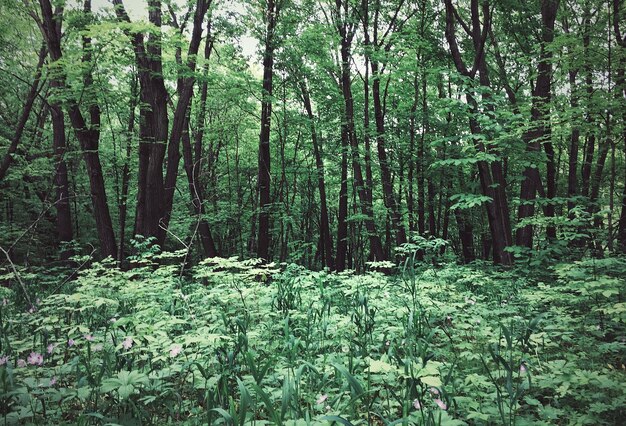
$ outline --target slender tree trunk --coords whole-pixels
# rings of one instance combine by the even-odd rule
[[[492,201],[486,204],[489,225],[493,246],[493,262],[508,265],[513,263],[513,258],[506,248],[513,245],[505,180],[501,161],[493,161],[490,166],[486,161],[478,161],[478,166],[481,189],[484,195],[491,197]],[[471,71],[467,68],[462,58],[455,35],[455,10],[451,0],[445,0],[446,14],[446,36],[456,68],[463,75],[473,79],[478,71],[480,85],[486,87],[490,86],[487,67],[484,56],[487,31],[491,25],[489,3],[483,3],[483,9],[482,26],[479,11],[479,0],[471,0],[472,40],[475,52],[474,65]],[[467,92],[466,99],[472,114],[469,120],[470,130],[473,135],[482,134],[482,129],[476,118],[479,112],[478,104],[473,93]],[[486,146],[477,138],[474,142],[477,149],[483,152],[488,152],[492,150],[490,146]],[[487,111],[488,116],[493,113],[488,106]],[[483,97],[488,98],[488,94],[484,93]]]
[[[87,124],[80,110],[78,103],[73,99],[68,100],[68,114],[77,138],[80,143],[89,178],[91,196],[94,216],[100,243],[101,255],[115,258],[117,254],[117,247],[107,201],[102,169],[99,157],[100,111],[97,101],[91,99],[89,105],[90,125]],[[60,17],[62,16],[62,8],[53,13],[52,8],[49,0],[40,0],[43,23],[43,29],[51,59],[56,62],[62,58],[62,54],[60,41],[61,37]],[[83,63],[91,63],[91,39],[87,36],[83,36]],[[92,75],[88,70],[83,77],[85,89],[91,92],[93,84]],[[91,15],[91,0],[84,0],[84,11],[87,15]],[[65,87],[65,77],[61,76],[58,81],[61,86]]]
[[[38,62],[36,68],[35,75],[27,96],[9,147],[0,165],[0,182],[4,179],[12,161],[12,155],[16,152],[32,110],[35,100],[40,89],[40,82],[42,69],[47,53],[45,42],[40,49]]]
[[[348,155],[349,145],[347,128],[344,123],[341,127],[342,154],[341,152],[341,180],[339,197],[338,216],[337,245],[337,250],[335,266],[338,272],[345,270],[348,245],[348,226],[347,222],[348,210],[348,196],[347,189]]]
[[[373,178],[371,162],[370,123],[370,105],[369,82],[369,57],[365,56],[365,61],[364,90],[363,121],[363,134],[365,150],[364,155],[366,181],[366,189],[369,200],[373,200]]]
[[[50,107],[52,120],[53,134],[53,148],[56,165],[56,169],[54,181],[56,189],[55,206],[57,211],[56,222],[58,238],[59,242],[64,243],[70,242],[73,238],[73,234],[70,202],[67,166],[64,158],[67,148],[64,117],[63,110],[58,102],[52,102]],[[60,254],[62,260],[67,260],[73,253],[69,250],[62,250]],[[62,85],[58,80],[54,79],[49,83],[53,89],[59,89]]]
[[[199,217],[198,232],[203,251],[205,257],[214,257],[218,255],[208,221],[203,217],[206,213],[204,205],[204,198],[202,186],[199,180],[199,174],[201,170],[202,149],[204,133],[204,124],[208,91],[208,84],[207,80],[208,70],[208,64],[212,50],[213,42],[210,36],[210,22],[209,25],[209,34],[207,37],[204,54],[205,61],[204,78],[201,87],[199,111],[197,118],[197,129],[195,133],[193,152],[188,130],[186,129],[182,136],[184,166],[187,177],[192,204],[196,215]]]
[[[118,209],[119,227],[119,240],[117,257],[118,263],[120,267],[125,257],[126,230],[127,214],[127,205],[130,181],[130,165],[132,150],[132,144],[135,128],[136,115],[135,110],[137,106],[138,95],[137,92],[137,79],[133,78],[131,85],[131,97],[129,105],[129,115],[126,139],[126,148],[124,165],[122,171],[122,183]]]
[[[190,107],[195,81],[193,74],[196,68],[196,60],[202,36],[202,25],[211,0],[197,0],[194,13],[192,33],[187,55],[186,71],[191,76],[183,76],[179,78],[179,96],[174,113],[167,151],[167,168],[164,183],[164,197],[162,211],[157,235],[159,245],[163,246],[166,237],[166,233],[172,213],[173,201],[181,156],[179,146],[184,133],[189,139],[188,130]]]
[[[537,79],[534,90],[531,112],[531,128],[525,133],[523,138],[527,145],[527,150],[537,155],[540,151],[543,144],[547,157],[547,198],[552,199],[556,194],[556,169],[554,161],[554,149],[551,142],[550,111],[552,68],[551,61],[553,56],[547,46],[554,40],[554,28],[559,0],[541,0],[542,27],[541,48],[539,56]],[[521,184],[520,195],[520,206],[518,210],[518,218],[520,222],[534,215],[534,202],[536,195],[542,184],[537,167],[527,166],[523,173],[524,179]],[[532,248],[533,239],[533,225],[525,225],[516,231],[516,245]],[[549,200],[545,210],[546,217],[554,217],[554,206]],[[556,232],[554,226],[548,226],[548,238],[552,239],[556,237]]]
[[[399,206],[393,190],[391,170],[387,156],[385,132],[383,102],[381,96],[379,66],[376,61],[372,60],[370,61],[373,77],[373,83],[372,92],[373,98],[376,128],[377,133],[376,136],[378,157],[380,166],[384,200],[389,212],[395,232],[395,245],[399,247],[406,242],[406,231],[402,219]]]
[[[362,212],[365,217],[365,224],[369,239],[371,256],[373,260],[380,261],[385,259],[384,251],[375,225],[371,200],[369,199],[362,172],[358,149],[358,143],[354,123],[354,106],[351,88],[350,65],[350,41],[342,36],[341,57],[342,62],[341,67],[341,84],[344,101],[344,111],[346,122],[346,128],[351,149],[354,180],[361,207]]]
[[[617,238],[618,248],[621,252],[626,254],[626,168],[624,168],[624,185],[621,197],[621,211],[617,234]],[[625,78],[626,58],[621,63],[618,72],[618,79],[616,82],[621,89],[624,103],[626,104],[626,76]],[[622,142],[624,150],[624,158],[626,158],[626,108],[624,108],[622,114]],[[625,42],[625,46],[626,48],[626,40]]]
[[[580,130],[577,122],[579,118],[577,113],[572,119],[572,130],[570,138],[568,169],[568,198],[575,197],[578,193],[578,158],[579,152]],[[570,106],[574,112],[578,109],[578,98],[576,86],[577,69],[569,72],[569,82],[571,90],[570,97]],[[576,204],[570,199],[568,202],[568,211],[572,211]]]
[[[581,173],[581,191],[583,196],[588,197],[590,188],[591,181],[592,167],[595,149],[595,140],[596,138],[594,130],[588,130],[585,140],[585,147],[583,155],[583,161]],[[584,23],[583,44],[583,57],[587,58],[590,43],[591,17],[590,11],[586,10],[583,19]],[[587,96],[587,101],[590,102],[593,95],[593,80],[591,66],[586,59],[584,64],[585,80],[585,88]],[[585,118],[588,124],[593,125],[593,117],[588,109]]]
[[[416,117],[419,95],[419,88],[417,74],[416,72],[413,81],[414,93],[414,97],[410,112],[409,127],[409,155],[407,178],[408,182],[407,203],[407,207],[409,218],[409,231],[414,232],[416,228],[415,217],[414,177],[416,173],[419,177],[419,171],[417,171],[417,161],[415,161],[416,123]]]
[[[622,100],[622,112],[621,116],[622,126],[622,138],[624,153],[624,158],[626,158],[626,107],[625,109],[626,101],[626,54],[626,35],[621,34],[620,23],[623,23],[623,17],[620,13],[621,0],[613,0],[612,21],[615,38],[621,50],[622,55],[616,73],[616,96]],[[626,255],[626,168],[624,168],[624,186],[621,198],[621,213],[617,233],[617,249]]]
[[[320,201],[320,238],[322,245],[324,256],[322,260],[323,264],[330,269],[334,269],[334,264],[332,252],[333,248],[332,237],[330,233],[329,219],[326,194],[324,171],[324,166],[319,146],[311,102],[308,90],[304,82],[300,83],[300,89],[304,106],[308,117],[314,153],[318,180],[318,185]]]
[[[270,257],[269,249],[270,245],[270,214],[269,209],[271,202],[271,176],[270,139],[272,104],[274,52],[274,38],[279,8],[274,0],[267,0],[266,17],[267,24],[266,28],[263,61],[263,79],[261,111],[261,127],[259,139],[258,166],[258,183],[259,203],[258,226],[257,257],[269,261]]]

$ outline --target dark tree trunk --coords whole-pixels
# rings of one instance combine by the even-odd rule
[[[73,238],[72,224],[67,167],[65,160],[65,153],[67,148],[65,130],[64,113],[59,103],[53,102],[50,107],[52,120],[53,134],[53,147],[56,165],[56,169],[54,181],[56,189],[55,206],[57,211],[56,222],[58,237],[59,242],[64,243],[70,242]],[[66,260],[73,254],[68,250],[61,250],[61,260]],[[54,79],[50,82],[51,88],[60,88],[62,85],[58,80]]]
[[[585,118],[591,129],[588,133],[585,139],[585,148],[583,154],[583,161],[581,173],[581,192],[583,196],[588,197],[590,188],[591,181],[592,167],[595,149],[595,141],[596,137],[593,128],[593,117],[588,109]],[[584,57],[587,58],[590,43],[591,19],[591,11],[585,10],[583,19],[584,23],[583,44]],[[590,102],[593,95],[593,79],[591,66],[586,59],[584,64],[585,80],[585,88],[588,102]]]
[[[334,268],[332,235],[330,233],[329,219],[326,195],[324,169],[323,162],[319,146],[311,102],[308,90],[304,82],[300,83],[300,89],[304,106],[308,116],[315,159],[318,182],[318,186],[320,201],[320,238],[324,255],[322,261],[324,265],[332,270]]]
[[[616,40],[621,50],[622,56],[616,74],[616,96],[621,97],[623,102],[626,102],[626,56],[623,55],[626,53],[626,35],[621,34],[620,23],[623,23],[623,16],[620,15],[620,0],[613,0],[613,28]],[[617,249],[626,255],[626,167],[624,173],[624,186],[621,198],[621,213],[617,233]],[[626,157],[626,109],[623,108],[621,116],[622,122],[622,140],[625,159]]]
[[[373,76],[373,85],[372,90],[375,116],[377,149],[381,173],[381,179],[385,204],[389,211],[395,232],[395,245],[398,247],[406,242],[406,232],[400,212],[399,205],[393,190],[391,171],[390,165],[387,156],[385,134],[383,102],[381,96],[379,67],[377,61],[371,60],[370,63]]]
[[[96,100],[91,99],[89,105],[90,125],[87,124],[80,110],[78,103],[73,99],[68,100],[68,114],[77,138],[80,143],[89,178],[93,211],[100,243],[101,255],[115,258],[117,254],[117,247],[107,201],[103,173],[99,157],[100,111]],[[54,14],[49,0],[40,0],[43,22],[43,29],[51,59],[55,62],[62,58],[62,54],[60,41],[61,35],[60,18],[62,14],[61,8]],[[83,35],[83,63],[91,63],[91,39]],[[92,90],[92,74],[88,71],[84,76],[84,85],[86,90]],[[91,0],[84,0],[84,10],[86,14],[91,14]],[[57,80],[64,87],[64,75]]]
[[[190,76],[180,76],[178,82],[178,100],[174,113],[167,151],[167,167],[164,184],[164,196],[163,207],[158,236],[158,243],[163,246],[171,217],[180,159],[180,143],[182,138],[189,138],[188,130],[190,107],[195,81],[194,73],[196,68],[196,60],[202,36],[202,25],[211,0],[197,0],[194,14],[191,38],[187,55],[187,62],[185,71]]]
[[[570,138],[568,169],[568,198],[575,197],[578,193],[578,158],[579,152],[580,130],[577,124],[579,117],[575,116],[572,119],[572,130]],[[577,71],[569,71],[569,81],[571,89],[570,107],[575,111],[578,109],[578,98],[576,86],[576,79]],[[570,199],[568,202],[568,211],[572,211],[576,204]]]
[[[361,167],[358,149],[358,144],[354,122],[354,107],[351,87],[350,66],[351,55],[350,50],[351,37],[347,37],[342,33],[341,60],[341,84],[344,101],[344,111],[349,142],[351,149],[354,180],[361,207],[362,214],[366,217],[364,220],[370,244],[370,249],[372,260],[380,261],[385,259],[384,251],[375,225],[372,204],[372,200],[370,200],[366,189]]]
[[[349,143],[348,138],[348,132],[345,124],[341,126],[342,155],[341,153],[341,180],[339,197],[338,216],[337,245],[337,252],[335,265],[338,272],[345,270],[346,266],[346,260],[348,245],[348,227],[347,223],[348,207],[347,180]]]
[[[475,260],[475,254],[473,238],[473,227],[470,219],[465,211],[460,209],[455,209],[454,212],[461,244],[463,263],[469,263]]]
[[[365,61],[364,90],[363,119],[363,134],[365,150],[364,154],[365,170],[365,176],[366,189],[369,199],[372,200],[373,182],[373,178],[371,162],[370,123],[370,108],[369,101],[370,103],[369,86],[369,57],[365,56]]]
[[[171,132],[169,136],[168,95],[164,81],[162,59],[162,37],[161,33],[162,17],[162,2],[158,0],[148,0],[149,21],[156,29],[148,37],[145,43],[142,33],[136,33],[132,35],[136,61],[139,70],[140,92],[140,132],[137,205],[135,223],[135,234],[154,238],[157,245],[164,246],[171,214],[180,158],[180,142],[188,125],[189,106],[195,81],[194,77],[180,77],[179,82],[179,98],[174,111]],[[195,70],[197,53],[200,45],[202,30],[202,22],[210,4],[209,0],[196,0],[191,39],[188,50],[187,67],[191,75]],[[123,21],[131,22],[121,0],[113,0],[118,18]],[[162,169],[167,150],[167,170],[164,178]]]
[[[421,102],[422,124],[422,130],[419,138],[417,152],[417,170],[418,212],[418,231],[420,236],[424,236],[426,231],[426,188],[425,167],[426,163],[425,158],[425,148],[426,122],[426,115],[427,101],[425,98],[426,82],[424,81],[425,75],[422,75],[422,97]]]
[[[417,75],[416,72],[413,81],[414,93],[414,97],[410,112],[409,127],[409,155],[407,178],[408,182],[407,203],[407,207],[409,219],[409,233],[416,231],[415,214],[415,208],[414,185],[415,175],[420,173],[417,170],[417,162],[415,161],[416,123],[416,115],[419,97],[419,89]]]
[[[210,38],[210,26],[209,33],[207,37],[204,54],[205,62],[204,76],[205,78],[201,86],[200,103],[197,121],[197,129],[195,133],[193,151],[192,149],[191,142],[188,131],[186,129],[182,136],[184,166],[187,177],[192,204],[199,221],[198,226],[198,232],[203,251],[205,257],[214,257],[218,255],[208,221],[203,217],[206,213],[204,205],[204,197],[202,185],[199,180],[199,176],[201,169],[202,149],[204,133],[204,124],[206,109],[206,105],[208,94],[208,84],[207,80],[208,70],[208,63],[212,49],[213,42]]]
[[[274,0],[266,0],[266,24],[265,42],[263,58],[263,80],[261,110],[261,127],[259,139],[258,166],[258,183],[259,203],[257,243],[257,257],[269,261],[270,257],[269,249],[270,245],[270,214],[269,210],[271,202],[271,175],[270,140],[273,84],[274,44],[274,38],[279,9],[279,7]]]
[[[478,161],[478,168],[482,194],[491,197],[492,201],[486,204],[489,225],[493,247],[493,262],[507,265],[512,264],[513,258],[506,248],[513,245],[506,189],[506,182],[501,161],[493,161],[491,165],[484,161]],[[490,26],[490,18],[489,3],[483,3],[483,22],[481,30],[481,19],[479,15],[479,0],[471,0],[471,13],[472,27],[471,36],[475,52],[474,64],[471,70],[467,68],[462,58],[455,34],[455,11],[451,0],[445,0],[446,12],[446,36],[457,71],[466,77],[473,79],[478,71],[480,77],[479,82],[481,86],[490,87],[486,62],[484,57],[486,37]],[[479,112],[478,105],[473,93],[467,92],[466,97],[472,115],[469,121],[471,133],[476,135],[484,133],[476,117]],[[475,146],[479,151],[488,152],[492,150],[490,146],[486,146],[479,140],[474,140]],[[482,97],[488,97],[485,93]]]
[[[541,48],[537,70],[537,79],[533,93],[531,113],[531,128],[523,135],[529,152],[538,154],[543,144],[547,157],[547,199],[552,199],[556,194],[556,170],[554,160],[554,150],[551,142],[550,111],[552,67],[551,63],[552,55],[547,45],[554,40],[554,27],[559,0],[541,0],[542,27]],[[537,191],[541,191],[542,184],[537,167],[527,166],[523,173],[524,179],[521,184],[520,195],[520,206],[518,210],[518,218],[520,222],[534,215],[534,202]],[[532,248],[533,236],[533,225],[525,225],[516,231],[516,245]],[[547,217],[554,217],[554,205],[549,201],[545,211]],[[548,238],[556,238],[556,232],[553,226],[548,226]]]
[[[16,151],[23,133],[25,129],[36,98],[40,88],[41,71],[47,54],[47,49],[44,43],[40,49],[38,62],[33,81],[31,85],[14,133],[7,151],[0,165],[0,182],[4,179],[12,161],[12,156]]]
[[[126,230],[127,214],[127,207],[130,179],[130,165],[132,149],[132,144],[135,128],[136,115],[135,111],[138,102],[137,85],[137,79],[133,78],[131,85],[131,97],[129,105],[129,116],[127,128],[125,160],[122,171],[122,182],[121,191],[118,208],[119,228],[119,238],[117,260],[120,267],[125,257]]]

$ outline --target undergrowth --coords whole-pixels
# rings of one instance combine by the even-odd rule
[[[286,425],[343,424],[399,425],[528,424],[618,424],[626,418],[624,380],[626,304],[624,300],[626,261],[618,259],[588,260],[557,265],[538,282],[527,271],[444,264],[434,266],[408,261],[393,275],[313,272],[294,265],[268,265],[234,259],[212,259],[181,273],[178,261],[183,253],[148,253],[133,260],[135,268],[124,272],[108,263],[94,263],[69,281],[60,273],[32,269],[19,271],[28,299],[10,271],[5,271],[0,310],[0,413],[4,424],[167,424]]]

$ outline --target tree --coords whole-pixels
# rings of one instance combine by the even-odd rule
[[[89,177],[90,192],[100,245],[101,255],[115,258],[117,254],[117,249],[113,227],[109,211],[103,174],[98,151],[100,132],[100,109],[96,99],[90,99],[87,106],[89,114],[89,123],[87,123],[81,111],[78,101],[70,95],[67,99],[68,114],[76,136],[80,143]],[[54,11],[49,0],[40,0],[41,13],[42,17],[39,24],[45,39],[52,61],[57,63],[62,59],[61,40],[61,26],[63,11],[62,7]],[[91,38],[85,34],[82,38],[83,46],[83,55],[82,62],[87,65],[92,61]],[[93,79],[88,67],[83,76],[83,85],[86,91],[92,90],[93,84]],[[61,89],[65,89],[65,78],[63,70],[59,69],[60,74],[55,83]],[[91,14],[91,0],[84,0],[84,12],[88,18]],[[62,150],[61,136],[59,131],[59,155]],[[57,112],[58,127],[62,118]],[[60,187],[65,185],[61,182]],[[61,176],[60,181],[64,180]]]
[[[274,54],[276,47],[276,29],[281,9],[283,5],[283,0],[265,0],[265,10],[264,15],[265,25],[263,63],[263,79],[261,109],[261,126],[259,138],[258,165],[258,190],[259,202],[257,252],[257,257],[269,261],[270,257],[269,249],[270,245],[270,214],[269,210],[271,202],[271,166],[270,147],[273,83]]]
[[[464,22],[450,0],[445,0],[446,16],[446,28],[445,33],[456,69],[462,76],[470,79],[472,83],[478,73],[478,84],[484,88],[489,88],[490,82],[487,64],[485,59],[487,37],[491,22],[491,14],[489,2],[483,2],[482,9],[482,24],[480,13],[481,8],[478,0],[472,0],[470,8],[470,27]],[[489,225],[493,246],[493,256],[494,262],[506,265],[513,263],[512,255],[505,249],[513,245],[511,233],[510,216],[506,191],[506,182],[504,174],[502,161],[497,158],[490,162],[483,160],[477,161],[481,188],[484,195],[491,199],[486,205]],[[493,154],[495,147],[482,141],[483,130],[476,116],[481,113],[476,95],[469,89],[466,94],[466,99],[470,109],[469,125],[471,133],[475,135],[474,142],[476,148],[479,153]],[[461,54],[455,33],[455,28],[458,20],[470,38],[474,52],[472,67],[468,68]],[[484,113],[488,116],[493,111],[492,106],[486,105]],[[488,91],[483,91],[482,96],[484,100],[489,97]]]

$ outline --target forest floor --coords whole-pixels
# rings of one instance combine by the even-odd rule
[[[468,266],[404,267],[396,275],[313,272],[291,264],[280,269],[232,259],[206,261],[182,274],[173,254],[139,259],[140,267],[125,272],[104,264],[94,264],[67,283],[49,270],[22,271],[21,278],[34,301],[29,309],[21,287],[1,288],[0,325],[0,415],[4,424],[230,424],[455,425],[474,424],[622,424],[626,416],[626,302],[626,261],[614,258],[563,263],[550,268],[528,267],[504,271],[481,265]],[[156,262],[174,264],[156,267]]]

